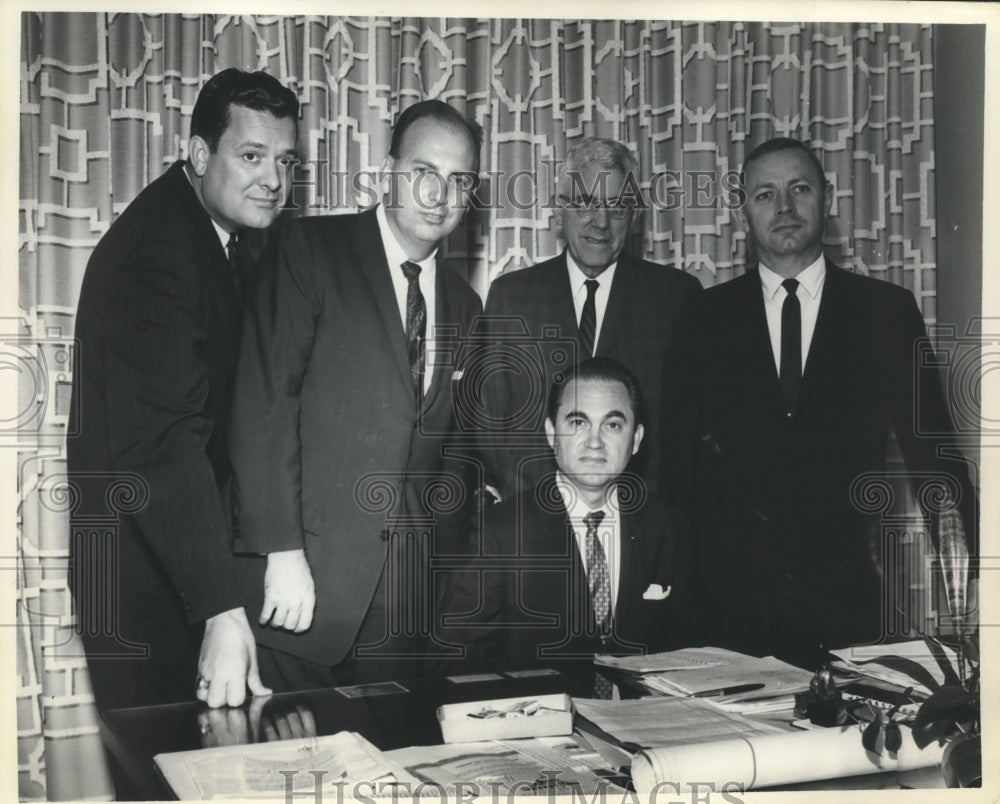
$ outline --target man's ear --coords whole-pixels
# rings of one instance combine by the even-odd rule
[[[748,231],[747,220],[742,206],[734,209],[732,213],[733,219],[736,223],[744,232]]]
[[[552,198],[553,216],[554,219],[559,231],[562,232],[565,212],[564,208],[555,193]]]
[[[199,135],[194,135],[190,137],[188,145],[188,160],[196,176],[201,177],[205,174],[211,153],[211,150],[207,142]]]
[[[394,169],[394,159],[391,155],[386,155],[381,164],[379,170],[379,181],[383,194],[388,193],[390,188],[391,174]]]
[[[546,418],[544,424],[545,431],[549,445],[553,450],[555,447],[555,431],[553,422],[548,418]]]
[[[636,426],[634,433],[633,442],[632,455],[635,455],[638,451],[644,435],[644,427],[641,423]]]

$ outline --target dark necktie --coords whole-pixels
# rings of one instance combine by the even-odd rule
[[[586,558],[588,581],[596,624],[603,643],[607,640],[610,631],[611,595],[610,575],[605,553],[598,537],[598,528],[605,516],[605,511],[600,510],[590,512],[584,517],[586,550]],[[611,699],[613,695],[613,683],[595,669],[593,681],[593,697],[600,699]]]
[[[411,261],[407,261],[402,264],[403,272],[408,281],[406,312],[406,339],[409,362],[418,400],[423,396],[423,387],[425,352],[426,319],[427,317],[425,301],[419,286],[419,276],[421,272],[421,266]]]
[[[238,297],[242,297],[242,290],[238,267],[237,256],[238,237],[236,233],[231,233],[226,245],[226,251],[229,264]]]
[[[594,351],[596,331],[596,292],[600,284],[595,280],[589,279],[584,282],[587,289],[587,297],[584,304],[579,325],[579,341],[581,350],[580,361],[591,357]]]
[[[801,318],[800,303],[796,294],[799,283],[794,279],[785,279],[782,284],[787,294],[782,307],[781,332],[781,348],[779,377],[786,413],[790,416],[794,411],[801,381],[802,358],[801,353]]]

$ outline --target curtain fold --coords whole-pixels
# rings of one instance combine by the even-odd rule
[[[747,269],[746,241],[733,219],[737,171],[751,146],[775,134],[805,138],[820,155],[835,192],[834,216],[827,231],[828,254],[847,268],[887,279],[913,291],[929,323],[936,317],[932,55],[931,26],[887,24],[384,18],[31,12],[22,15],[19,258],[22,353],[20,482],[18,652],[19,791],[23,799],[107,795],[107,777],[92,773],[100,757],[83,659],[70,641],[71,608],[65,586],[68,529],[64,510],[39,503],[40,489],[65,470],[62,456],[72,375],[74,311],[87,258],[116,215],[175,159],[184,157],[191,106],[206,79],[222,68],[266,69],[293,89],[302,103],[300,154],[289,215],[309,215],[350,209],[375,198],[375,173],[389,147],[392,121],[399,111],[426,97],[443,98],[485,127],[478,202],[440,252],[483,296],[494,277],[552,256],[561,248],[550,205],[556,169],[572,146],[591,134],[620,139],[636,151],[649,204],[632,244],[633,253],[692,272],[707,286],[726,281]]]

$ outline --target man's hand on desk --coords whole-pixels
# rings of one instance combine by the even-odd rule
[[[246,708],[209,709],[198,713],[198,722],[202,736],[202,748],[283,740],[318,736],[315,716],[308,701],[297,698],[280,702],[269,697],[254,697]]]
[[[196,697],[211,707],[238,706],[245,700],[247,686],[253,695],[271,695],[271,690],[262,684],[259,675],[255,642],[244,609],[240,607],[216,615],[207,619],[198,664],[199,676],[196,683]]]
[[[308,630],[312,622],[315,605],[315,595],[314,584],[310,568],[303,549],[290,550],[268,553],[264,585],[264,600],[259,621],[261,625],[269,624],[276,628],[281,628],[298,633]]]

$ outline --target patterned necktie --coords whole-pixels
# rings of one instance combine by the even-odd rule
[[[597,533],[600,524],[606,515],[602,509],[588,513],[583,519],[586,529],[585,542],[588,583],[590,591],[597,629],[601,636],[602,640],[606,640],[610,629],[611,589],[609,570],[605,554]]]
[[[402,265],[403,272],[408,281],[406,309],[406,339],[409,362],[418,400],[422,397],[424,372],[426,323],[427,315],[425,301],[419,286],[419,276],[421,272],[421,266],[411,261],[406,261]]]
[[[800,303],[796,294],[799,283],[794,279],[785,279],[782,284],[787,294],[782,307],[781,326],[781,348],[779,377],[786,413],[790,417],[794,411],[801,382],[802,361],[801,356],[801,320]]]
[[[584,304],[579,325],[579,340],[581,352],[580,361],[584,360],[593,356],[596,332],[596,292],[599,286],[599,281],[589,279],[584,282],[587,289],[587,297]]]
[[[238,235],[232,232],[227,242],[226,247],[227,256],[238,297],[242,297],[242,288],[238,268],[237,257]]]
[[[597,534],[598,528],[605,516],[603,509],[587,513],[583,520],[586,527],[586,559],[588,580],[597,628],[603,643],[607,640],[610,622],[610,576],[605,554]],[[596,669],[593,676],[593,698],[609,700],[613,697],[613,684]]]

